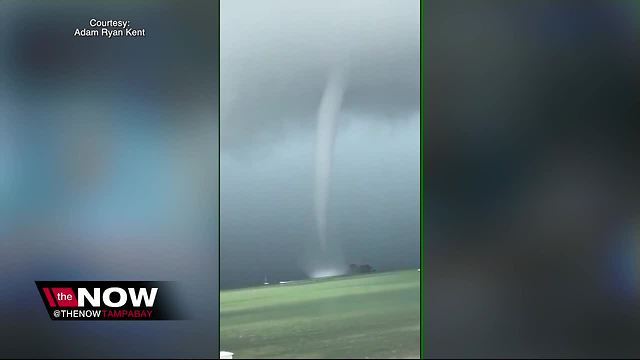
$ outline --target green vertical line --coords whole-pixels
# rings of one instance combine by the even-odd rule
[[[218,313],[218,353],[216,357],[218,357],[221,350],[221,302],[220,298],[221,286],[221,211],[221,132],[221,50],[221,0],[218,0],[218,55],[218,74],[217,78],[218,94],[218,102],[217,106],[218,118],[218,195],[218,221],[217,225],[218,237]]]
[[[423,184],[423,148],[423,98],[424,94],[423,81],[423,30],[424,22],[422,0],[420,0],[420,37],[420,68],[419,72],[420,80],[420,281],[420,359],[424,358],[424,304],[423,294],[424,290],[424,223]]]
[[[424,116],[423,109],[424,89],[423,72],[424,60],[422,56],[424,39],[423,35],[424,19],[424,10],[421,0],[420,3],[420,358],[424,358],[424,273],[424,251],[425,247],[424,242],[424,177],[423,173],[424,171],[423,155],[424,150],[423,137],[424,130],[423,128]]]

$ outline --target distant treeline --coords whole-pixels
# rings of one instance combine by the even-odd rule
[[[367,264],[360,264],[362,265],[354,264],[350,264],[349,266],[350,270],[350,274],[359,274],[370,273],[375,272],[375,270],[371,265]]]

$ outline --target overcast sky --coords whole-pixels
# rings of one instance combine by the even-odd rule
[[[343,250],[344,262],[368,263],[382,271],[419,266],[419,0],[376,0],[316,2],[287,0],[261,1],[226,1],[221,4],[221,244],[222,287],[260,283],[266,275],[274,281],[305,277],[308,244],[317,241],[313,210],[316,115],[329,74],[338,67],[345,72],[345,95],[338,115],[327,219],[328,238],[333,248]]]

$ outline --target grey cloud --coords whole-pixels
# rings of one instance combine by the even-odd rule
[[[379,0],[358,0],[315,2],[289,0],[261,1],[222,1],[221,38],[221,136],[223,151],[231,151],[241,145],[269,142],[279,138],[282,134],[296,129],[311,130],[315,123],[315,115],[327,77],[332,68],[346,63],[348,82],[342,111],[365,114],[367,119],[407,119],[409,114],[417,112],[419,105],[419,2],[412,0],[391,1]]]

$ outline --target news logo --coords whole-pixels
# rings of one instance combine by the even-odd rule
[[[176,320],[181,319],[175,303],[175,292],[173,284],[165,281],[35,281],[36,285],[45,306],[52,320]]]

